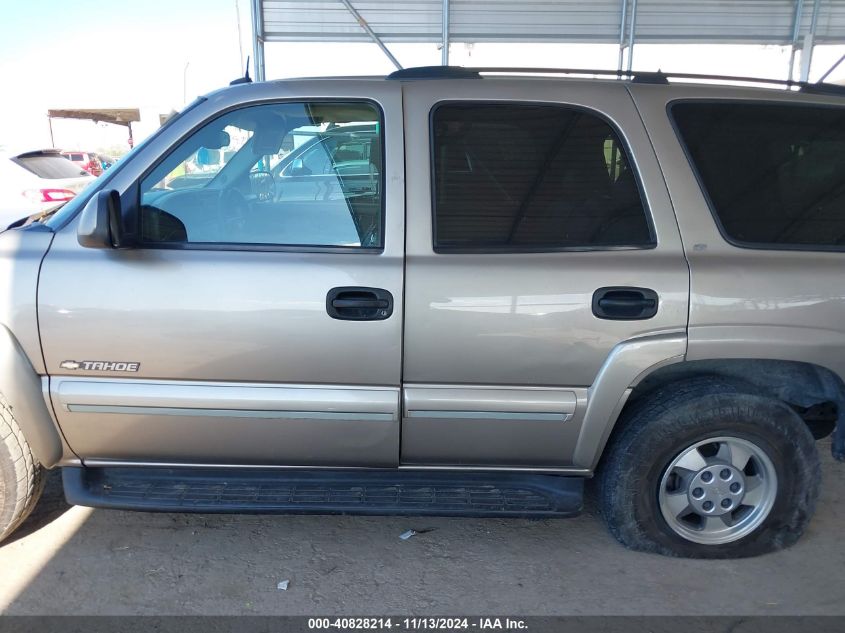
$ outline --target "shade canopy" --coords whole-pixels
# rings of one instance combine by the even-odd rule
[[[50,118],[64,118],[88,120],[92,120],[96,122],[105,122],[120,125],[129,126],[132,122],[136,122],[140,121],[140,113],[138,109],[129,108],[117,109],[113,108],[109,109],[51,109],[47,111]]]

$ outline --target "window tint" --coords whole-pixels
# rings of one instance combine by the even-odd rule
[[[845,247],[845,108],[795,106],[759,103],[719,103],[685,102],[672,105],[671,113],[726,238],[749,245],[781,245],[789,247]]]
[[[653,243],[636,178],[623,147],[611,126],[599,117],[580,110],[558,106],[487,104],[451,104],[438,106],[433,114],[433,181],[435,244],[436,249],[549,250],[572,247],[646,246]]]
[[[366,131],[370,144],[380,133],[380,116],[375,107],[365,103],[288,103],[248,107],[223,115],[191,135],[141,182],[141,233],[146,242],[221,243],[381,248],[382,244],[382,169],[380,152],[357,161],[367,166],[355,172],[342,171],[335,152],[337,138],[352,139],[360,131]]]

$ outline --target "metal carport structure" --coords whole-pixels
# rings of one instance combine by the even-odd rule
[[[53,136],[52,119],[59,118],[89,120],[95,123],[103,122],[127,127],[129,148],[134,145],[132,122],[140,122],[140,111],[136,108],[120,108],[76,109],[49,109],[47,114],[50,131],[51,143],[55,147]]]
[[[802,52],[798,79],[808,80],[814,45],[845,42],[845,0],[439,0],[251,0],[256,79],[265,79],[264,44],[270,42],[375,42],[397,68],[402,67],[386,45],[390,43],[435,43],[441,46],[441,64],[449,64],[449,42],[570,43],[618,44],[618,70],[632,67],[634,46],[638,43],[712,43],[792,46],[787,77],[794,78],[797,53]]]

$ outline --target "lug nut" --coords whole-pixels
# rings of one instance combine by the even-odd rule
[[[712,473],[708,472],[704,472],[701,476],[701,480],[706,483],[708,483],[712,480],[713,476]]]
[[[723,499],[721,502],[721,506],[726,509],[730,508],[733,502],[729,499]]]
[[[709,501],[705,501],[702,506],[704,510],[708,512],[712,510],[714,506],[713,502]]]
[[[696,487],[692,492],[692,496],[698,499],[702,498],[704,496],[704,492],[702,488],[698,487]]]
[[[741,490],[741,486],[739,482],[733,482],[730,487],[730,491],[733,493],[737,493]]]
[[[727,480],[731,478],[731,471],[726,468],[721,470],[720,475],[720,476],[723,480]]]

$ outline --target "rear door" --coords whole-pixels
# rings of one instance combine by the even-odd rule
[[[40,327],[54,408],[69,446],[88,463],[122,462],[388,466],[398,463],[404,222],[402,117],[399,86],[382,81],[253,86],[255,101],[227,103],[224,97],[190,111],[178,133],[172,129],[119,169],[110,185],[121,191],[125,214],[141,214],[141,245],[127,250],[83,249],[76,240],[76,219],[58,233],[43,266],[39,290]],[[374,157],[379,186],[365,192],[349,189],[335,176],[331,196],[291,197],[282,179],[272,177],[272,167],[292,149],[290,137],[353,124],[368,124],[382,136],[385,152]],[[202,154],[220,148],[229,162],[217,173]]]
[[[403,464],[565,468],[571,466],[591,388],[615,346],[657,333],[684,332],[687,323],[688,271],[671,205],[647,135],[624,85],[596,82],[484,79],[473,81],[410,82],[404,86],[408,217],[402,457]]]

